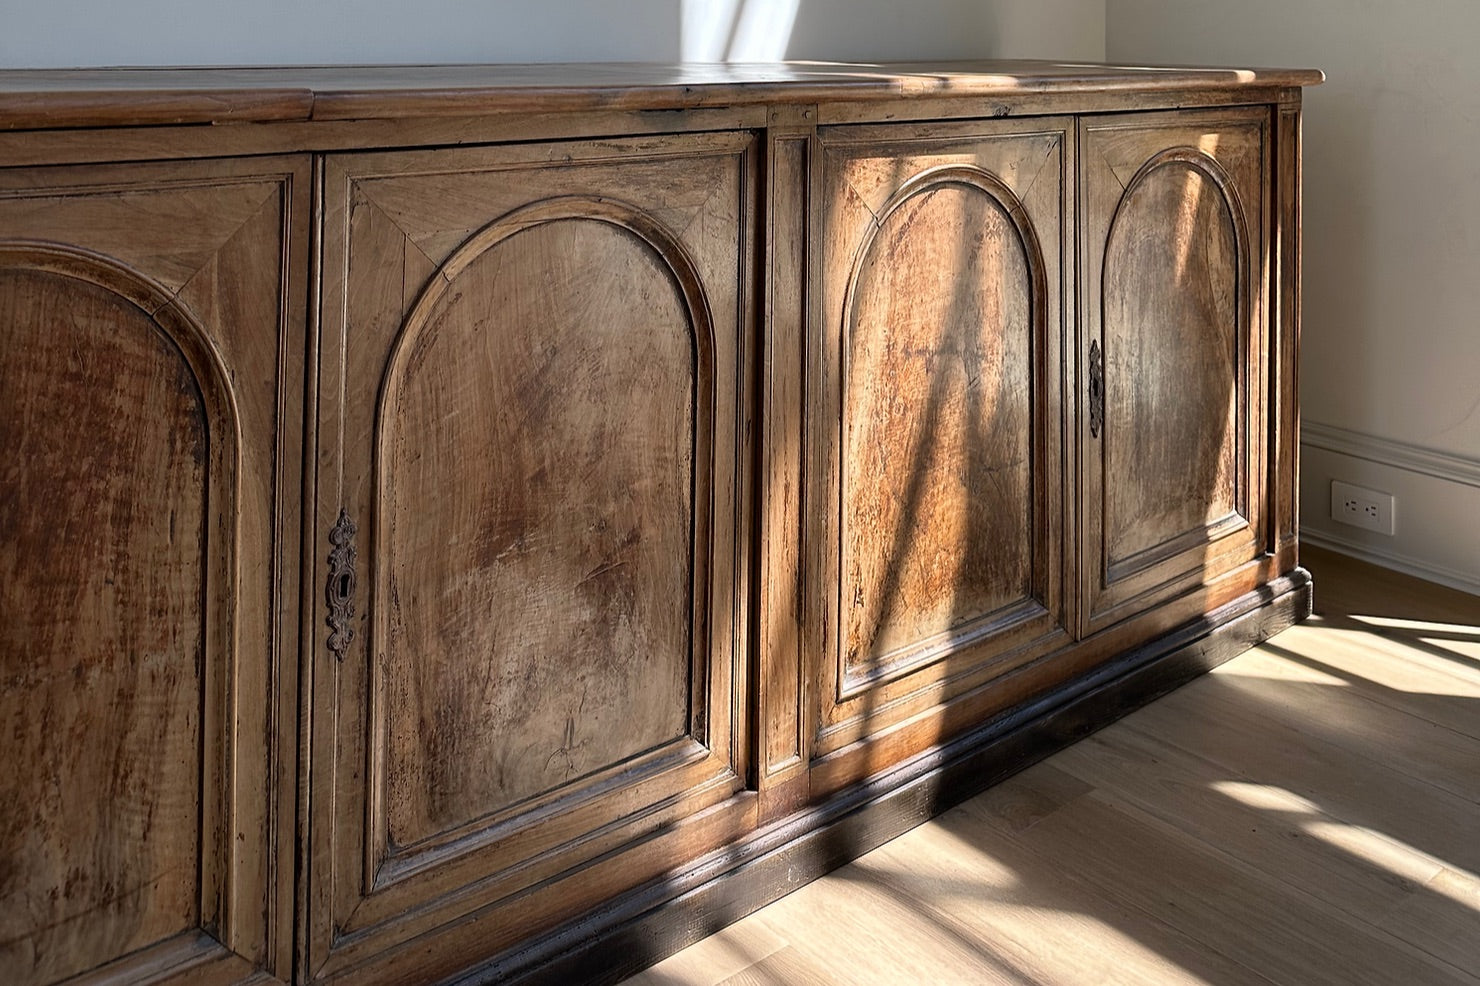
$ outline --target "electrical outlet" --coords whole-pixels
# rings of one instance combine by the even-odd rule
[[[1331,484],[1331,517],[1336,521],[1385,535],[1395,535],[1395,498],[1391,495],[1333,480]]]

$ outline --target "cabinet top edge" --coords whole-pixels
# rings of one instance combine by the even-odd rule
[[[111,68],[58,70],[0,69],[0,130],[365,119],[598,110],[664,110],[778,103],[846,102],[925,97],[997,98],[1056,93],[1152,93],[1173,90],[1235,90],[1247,87],[1295,87],[1319,84],[1325,77],[1319,70],[1115,65],[1016,60],[918,63],[858,63],[802,62],[731,64],[622,63],[394,66]]]

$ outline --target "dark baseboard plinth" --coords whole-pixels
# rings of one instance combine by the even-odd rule
[[[1214,668],[1311,614],[1312,584],[1308,571],[1298,569],[1215,611],[946,743],[879,775],[821,806],[807,809],[760,830],[741,843],[705,857],[680,874],[633,891],[596,912],[452,981],[454,985],[614,983],[739,919]]]

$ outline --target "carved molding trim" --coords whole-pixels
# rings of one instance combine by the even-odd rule
[[[1095,438],[1099,437],[1104,425],[1105,403],[1105,389],[1103,353],[1097,340],[1093,340],[1090,347],[1089,358],[1089,372],[1088,395],[1091,437]]]
[[[328,561],[328,576],[326,584],[326,600],[328,608],[327,623],[331,632],[326,644],[337,660],[342,662],[349,645],[354,639],[353,620],[355,613],[354,598],[357,579],[356,569],[357,555],[355,540],[357,528],[343,507],[335,524],[327,536],[332,546]]]

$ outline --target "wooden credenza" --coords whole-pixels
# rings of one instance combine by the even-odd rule
[[[382,983],[613,980],[754,908],[1217,663],[1309,612],[1310,584],[1296,557],[1300,89],[1320,73],[982,63],[935,66],[605,66],[0,72],[0,967],[9,983]]]

